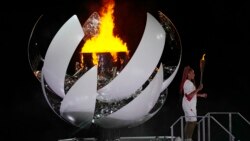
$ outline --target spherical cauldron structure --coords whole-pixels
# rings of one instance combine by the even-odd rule
[[[132,56],[122,53],[118,53],[119,63],[112,61],[110,53],[98,53],[98,63],[93,65],[93,59],[89,53],[79,53],[78,46],[83,44],[87,37],[94,36],[91,34],[98,34],[97,30],[99,19],[98,14],[94,13],[87,19],[83,26],[76,15],[71,16],[60,28],[54,35],[50,35],[52,40],[42,41],[40,33],[39,24],[43,18],[42,16],[38,19],[32,31],[29,42],[28,51],[30,66],[35,75],[41,83],[44,95],[51,109],[60,117],[64,120],[78,127],[86,128],[93,124],[106,128],[132,127],[143,123],[155,115],[161,108],[167,97],[167,88],[174,78],[180,65],[182,48],[179,35],[173,24],[166,15],[159,11],[156,17],[147,12],[145,29],[139,44]],[[73,53],[82,57],[74,57]],[[48,47],[44,42],[50,42]]]

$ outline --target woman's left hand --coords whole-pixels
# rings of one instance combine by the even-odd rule
[[[201,93],[203,94],[198,94],[199,97],[207,98],[207,93]]]
[[[203,98],[207,98],[207,93],[203,93],[202,96]]]

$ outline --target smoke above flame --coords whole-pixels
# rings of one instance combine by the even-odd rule
[[[81,50],[81,53],[92,53],[94,64],[96,64],[98,63],[97,58],[97,53],[110,53],[115,61],[117,58],[117,53],[120,52],[128,52],[127,45],[117,36],[115,36],[113,31],[115,26],[114,22],[114,18],[113,16],[115,3],[114,0],[106,0],[102,9],[101,10],[100,14],[101,16],[99,30],[99,34],[87,40],[86,41]]]

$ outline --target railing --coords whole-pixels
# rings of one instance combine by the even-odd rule
[[[211,121],[213,121],[228,135],[229,139],[229,141],[233,141],[237,138],[233,135],[232,128],[232,115],[238,115],[250,128],[250,122],[243,116],[239,113],[235,112],[211,112],[209,113],[208,113],[204,116],[196,116],[198,120],[197,123],[197,137],[198,141],[201,141],[201,136],[202,138],[202,140],[205,141],[207,136],[207,141],[210,141],[211,139]],[[185,116],[182,116],[174,122],[170,128],[171,130],[171,136],[174,137],[174,127],[176,127],[179,122],[181,125],[180,130],[181,134],[181,138],[184,139],[184,120]],[[228,124],[228,129],[216,119],[213,115],[217,115],[219,114],[227,114],[229,118],[228,119],[229,123]],[[171,140],[174,141],[173,137]],[[207,130],[207,135],[206,132],[206,128]],[[207,123],[206,125],[206,121],[207,119]],[[201,133],[202,130],[202,135]]]
[[[192,117],[190,116],[182,116],[176,120],[170,127],[171,131],[171,136],[174,137],[174,128],[180,121],[181,126],[180,124],[181,128],[180,127],[181,134],[182,141],[184,138],[184,123],[185,117]],[[193,117],[197,117],[197,119],[203,118],[206,116],[191,116]],[[174,141],[173,137],[171,140],[172,141]]]
[[[202,122],[202,127],[203,127],[202,131],[203,135],[202,138],[203,136],[203,141],[205,141],[206,137],[205,139],[206,136],[205,129],[205,119],[209,120],[208,121],[208,126],[207,124],[208,129],[207,133],[208,139],[208,141],[210,141],[210,137],[211,137],[210,131],[211,119],[217,123],[229,136],[229,141],[233,141],[235,140],[235,136],[228,130],[217,120],[212,116],[210,114],[209,116],[205,116],[199,121],[197,125],[198,125],[198,141],[202,140],[201,139],[201,135],[200,134],[201,129],[200,127]]]
[[[246,124],[247,124],[249,128],[250,126],[250,122],[243,116],[239,113],[237,112],[210,112],[208,113],[203,117],[207,117],[207,134],[208,132],[207,137],[207,141],[210,141],[211,140],[211,136],[210,132],[211,128],[210,124],[211,126],[211,120],[210,122],[211,117],[213,118],[213,120],[221,125],[218,120],[214,119],[216,118],[214,117],[216,115],[228,115],[228,129],[223,126],[223,128],[224,128],[229,132],[231,133],[229,134],[233,134],[233,129],[232,131],[233,127],[232,125],[233,121],[233,117],[231,116],[235,115],[239,116],[245,123]],[[229,141],[231,141],[235,139],[236,138],[234,138],[230,136],[229,137]],[[205,137],[203,135],[203,140],[205,141]],[[198,129],[200,125],[200,124],[199,122],[198,125]],[[212,115],[214,115],[213,117]],[[203,130],[205,130],[204,128]]]

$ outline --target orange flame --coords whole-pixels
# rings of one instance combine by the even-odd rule
[[[203,55],[200,61],[200,84],[204,83],[202,82],[203,80],[203,73],[205,65],[205,55],[207,54],[203,54]]]
[[[200,60],[205,60],[205,55],[207,54],[203,54],[202,59]]]
[[[94,65],[98,63],[98,58],[97,53],[111,53],[112,56],[115,61],[117,58],[117,52],[128,52],[127,46],[126,45],[119,37],[115,36],[114,35],[113,30],[115,26],[114,21],[113,15],[114,11],[114,7],[115,5],[114,0],[109,0],[108,3],[105,4],[101,12],[101,17],[99,30],[99,34],[86,41],[84,45],[81,50],[82,53],[92,53],[93,61]]]

